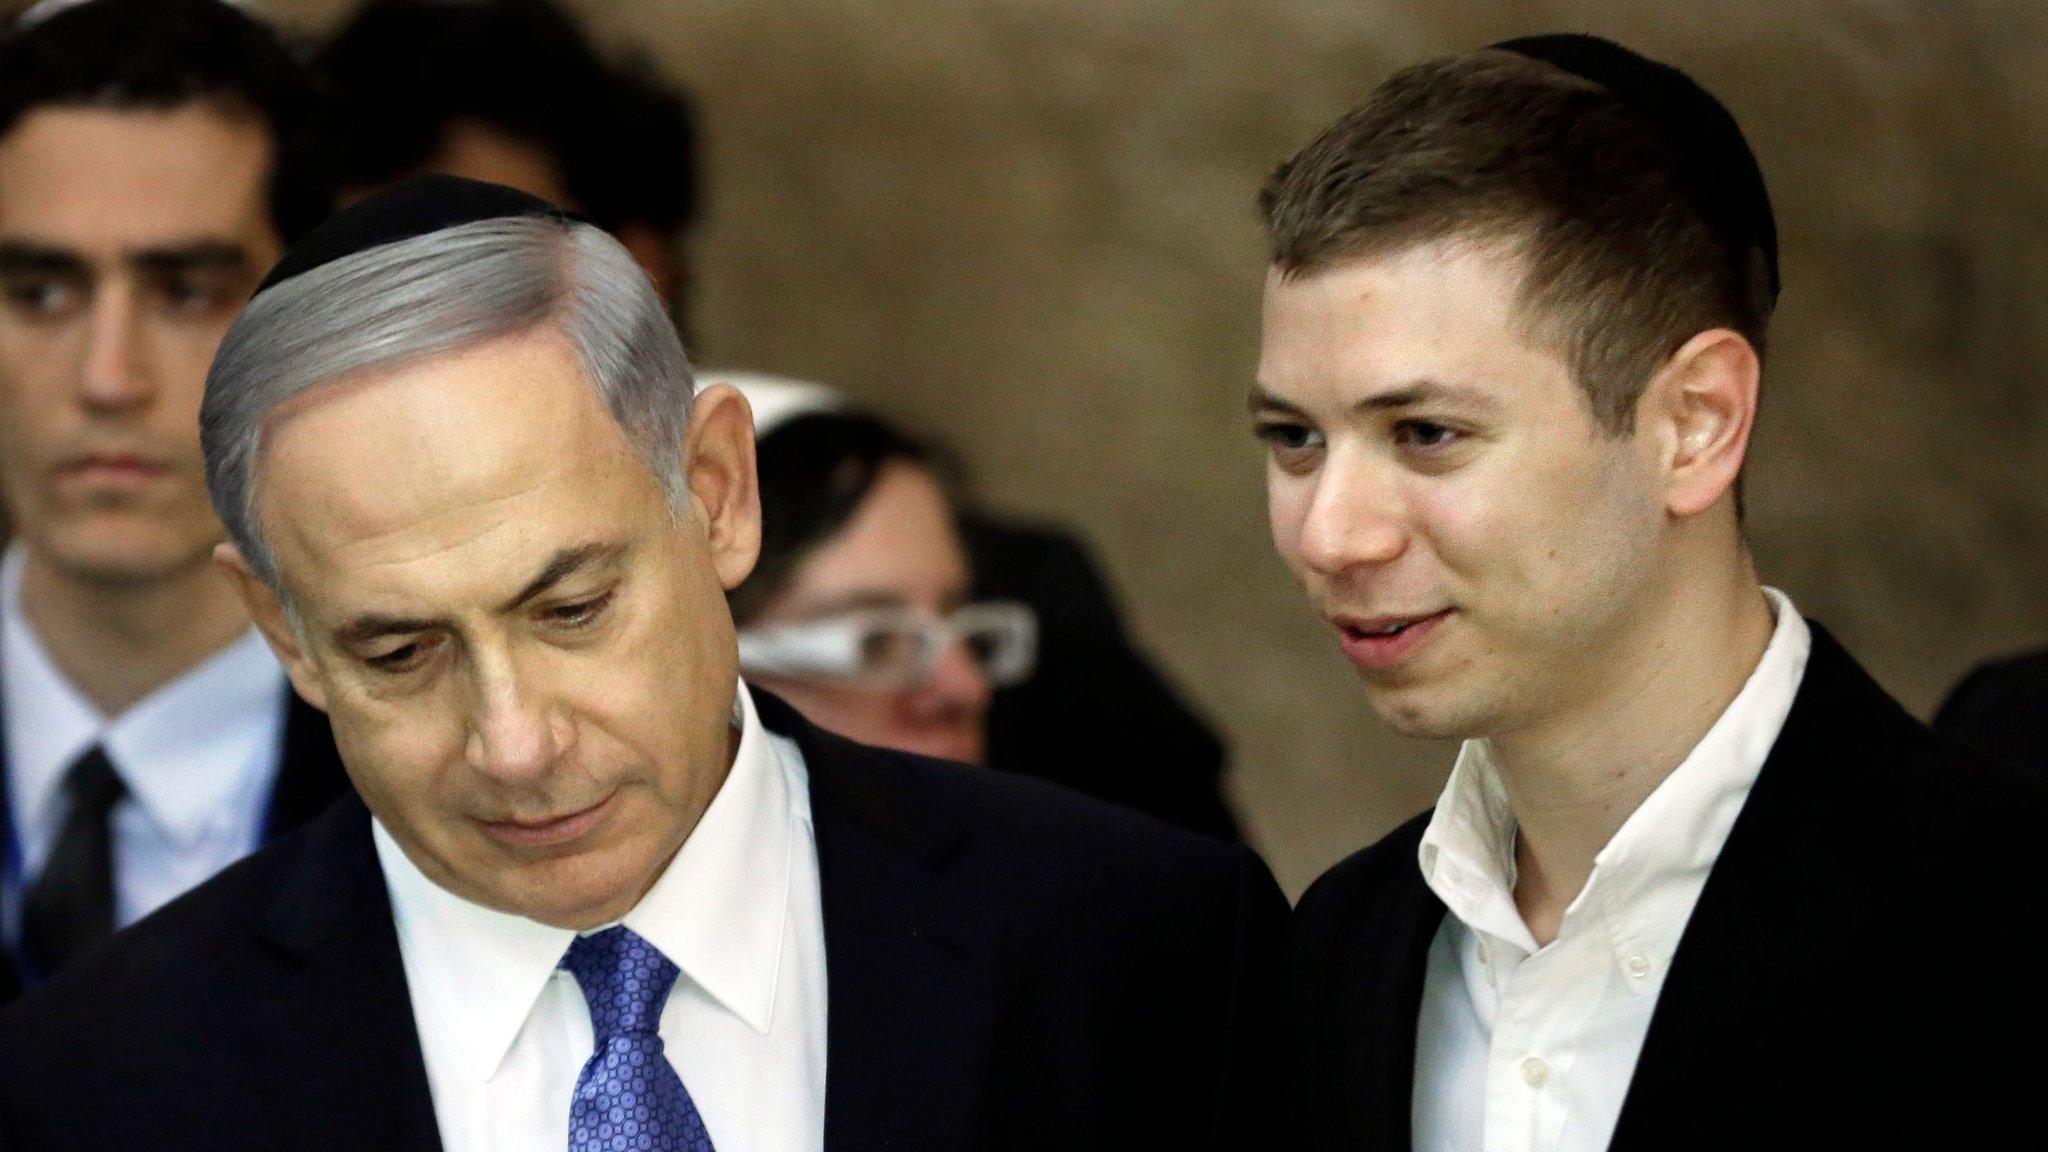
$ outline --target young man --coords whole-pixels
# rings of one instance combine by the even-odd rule
[[[2024,965],[2002,979],[1994,957],[2022,957],[2042,796],[1955,753],[1907,715],[1780,592],[1760,586],[1741,529],[1738,482],[1757,407],[1761,357],[1778,286],[1775,231],[1760,171],[1727,110],[1680,73],[1588,36],[1523,40],[1402,71],[1278,171],[1263,197],[1272,248],[1254,419],[1270,450],[1268,485],[1275,542],[1359,671],[1372,709],[1401,732],[1467,740],[1436,809],[1330,871],[1299,905],[1290,960],[1295,1141],[1305,1149],[1570,1149],[1967,1145],[2018,1126],[2044,1061],[2029,1047],[2044,1001]]]
[[[0,487],[15,537],[0,564],[0,844],[0,1001],[52,973],[118,926],[134,920],[325,806],[346,787],[325,721],[295,699],[230,585],[209,562],[222,528],[208,505],[195,423],[207,368],[222,335],[282,246],[326,215],[329,199],[310,154],[305,82],[271,32],[219,0],[95,0],[35,11],[0,33]]]
[[[727,593],[755,563],[761,533],[750,413],[732,388],[695,389],[656,291],[615,239],[508,188],[436,176],[359,202],[297,246],[222,342],[201,416],[209,480],[234,544],[221,552],[302,694],[329,712],[359,795],[140,925],[0,1018],[0,1135],[15,1152],[120,1148],[542,1152],[626,1148],[729,1152],[1254,1147],[1271,1123],[1268,982],[1286,905],[1257,857],[1030,780],[847,743],[740,683]]]

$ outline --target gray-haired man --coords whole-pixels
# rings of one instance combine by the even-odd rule
[[[1265,972],[1284,902],[1256,857],[1009,776],[864,748],[815,731],[779,702],[737,684],[734,633],[723,595],[753,564],[759,531],[749,411],[730,388],[698,394],[658,297],[615,240],[511,189],[435,177],[374,197],[339,216],[289,253],[221,346],[201,420],[213,498],[235,542],[222,555],[300,692],[328,713],[360,796],[134,931],[0,1020],[0,1132],[18,1148],[654,1149],[1252,1147],[1263,1118]]]

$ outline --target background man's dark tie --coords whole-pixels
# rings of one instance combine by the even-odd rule
[[[58,838],[24,899],[23,948],[35,973],[49,977],[113,932],[115,898],[111,811],[127,789],[101,747],[94,745],[69,768],[63,784],[67,808]]]

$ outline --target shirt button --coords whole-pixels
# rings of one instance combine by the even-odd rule
[[[1629,977],[1636,979],[1643,979],[1650,973],[1652,965],[1650,959],[1644,954],[1639,953],[1628,956],[1623,963],[1624,969]]]
[[[1489,951],[1484,941],[1477,943],[1476,948],[1477,957],[1480,963],[1485,964],[1490,963]]]
[[[1524,1080],[1530,1087],[1540,1087],[1548,1077],[1549,1068],[1546,1062],[1537,1057],[1529,1057],[1522,1062],[1521,1069]]]

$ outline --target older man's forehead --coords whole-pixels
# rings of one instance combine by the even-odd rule
[[[583,377],[578,364],[564,342],[516,338],[359,380],[324,387],[272,423],[258,473],[258,510],[283,567],[298,559],[322,566],[358,567],[365,561],[405,565],[437,550],[476,550],[495,558],[523,536],[544,536],[553,524],[615,514],[636,483],[659,489]]]

